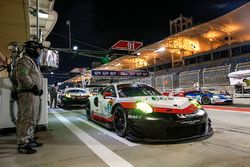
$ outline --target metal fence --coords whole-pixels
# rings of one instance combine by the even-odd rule
[[[204,87],[213,86],[225,86],[230,85],[230,84],[229,80],[228,75],[230,72],[231,65],[227,65],[225,66],[221,66],[209,68],[205,68],[203,71],[203,85]]]
[[[245,62],[247,63],[240,63],[236,65],[235,71],[244,70],[249,70],[250,68],[250,62]]]
[[[199,76],[200,70],[192,70],[194,71],[189,71],[181,72],[179,75],[179,87],[181,88],[194,87],[195,83],[199,88],[200,82],[200,78]]]
[[[142,78],[130,78],[119,81],[119,83],[128,82],[139,82],[144,83],[150,85],[154,87],[161,92],[164,92],[171,89],[171,90],[179,88],[193,88],[194,86],[199,87],[201,87],[230,86],[229,77],[228,79],[228,74],[233,70],[237,71],[242,70],[250,69],[250,62],[246,62],[244,63],[240,63],[235,66],[235,69],[231,69],[231,65],[220,66],[208,68],[204,68],[203,70],[197,70],[180,72],[179,75],[178,75],[174,73],[165,75],[153,76]]]
[[[153,78],[154,77],[144,77],[146,78],[142,78],[141,77],[140,82],[143,83],[150,85],[154,87]]]
[[[173,89],[173,85],[174,83],[173,78],[174,74],[169,74],[171,75],[161,75],[156,77],[155,80],[155,88],[161,92],[163,92],[170,89]]]

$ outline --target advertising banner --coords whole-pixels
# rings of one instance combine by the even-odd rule
[[[104,70],[92,70],[91,73],[93,77],[96,76],[118,76],[120,77],[125,76],[132,77],[130,76],[135,77],[145,77],[149,76],[149,73],[146,71],[120,71]]]

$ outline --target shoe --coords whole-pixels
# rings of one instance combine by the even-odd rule
[[[37,150],[33,149],[30,145],[26,144],[19,144],[18,147],[18,153],[28,154],[32,154],[37,152]]]
[[[36,140],[31,140],[28,145],[32,147],[39,147],[43,146],[43,144],[35,141]]]

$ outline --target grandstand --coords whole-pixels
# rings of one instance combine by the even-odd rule
[[[198,83],[199,87],[208,88],[223,87],[225,90],[229,85],[228,73],[242,69],[250,69],[250,20],[248,19],[250,14],[250,1],[244,5],[220,17],[202,24],[184,29],[180,32],[176,31],[168,37],[160,41],[141,48],[130,55],[126,55],[109,63],[102,66],[98,67],[99,70],[116,69],[114,70],[140,69],[155,73],[152,77],[144,78],[140,79],[140,81],[151,85],[162,91],[178,88],[194,88],[194,83]],[[182,15],[181,17],[174,20],[180,20],[184,18]],[[190,18],[189,23],[193,26],[192,21]]]

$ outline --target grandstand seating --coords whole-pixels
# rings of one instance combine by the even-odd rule
[[[196,55],[192,55],[191,58],[195,58],[199,61],[194,64],[187,64],[183,66],[172,68],[168,65],[160,65],[168,68],[163,69],[161,68],[155,68],[157,69],[162,69],[155,72],[157,76],[156,78],[152,83],[154,86],[163,88],[163,84],[157,82],[164,82],[158,77],[160,76],[173,75],[172,80],[168,79],[169,82],[168,89],[171,84],[173,88],[184,87],[192,87],[194,81],[199,81],[199,86],[214,86],[229,85],[228,73],[235,71],[237,67],[240,69],[250,69],[250,43],[248,43],[232,45],[233,46],[225,46],[210,52]],[[207,58],[209,54],[212,59],[212,61],[204,58],[200,58],[203,56]],[[198,74],[193,72],[200,70]],[[198,63],[200,60],[205,60],[202,62]],[[216,55],[220,58],[215,58]],[[249,64],[245,63],[249,61]],[[243,63],[245,65],[239,65]],[[151,70],[154,68],[148,68]],[[229,55],[231,51],[231,56]],[[185,63],[187,59],[189,58],[186,58]]]

